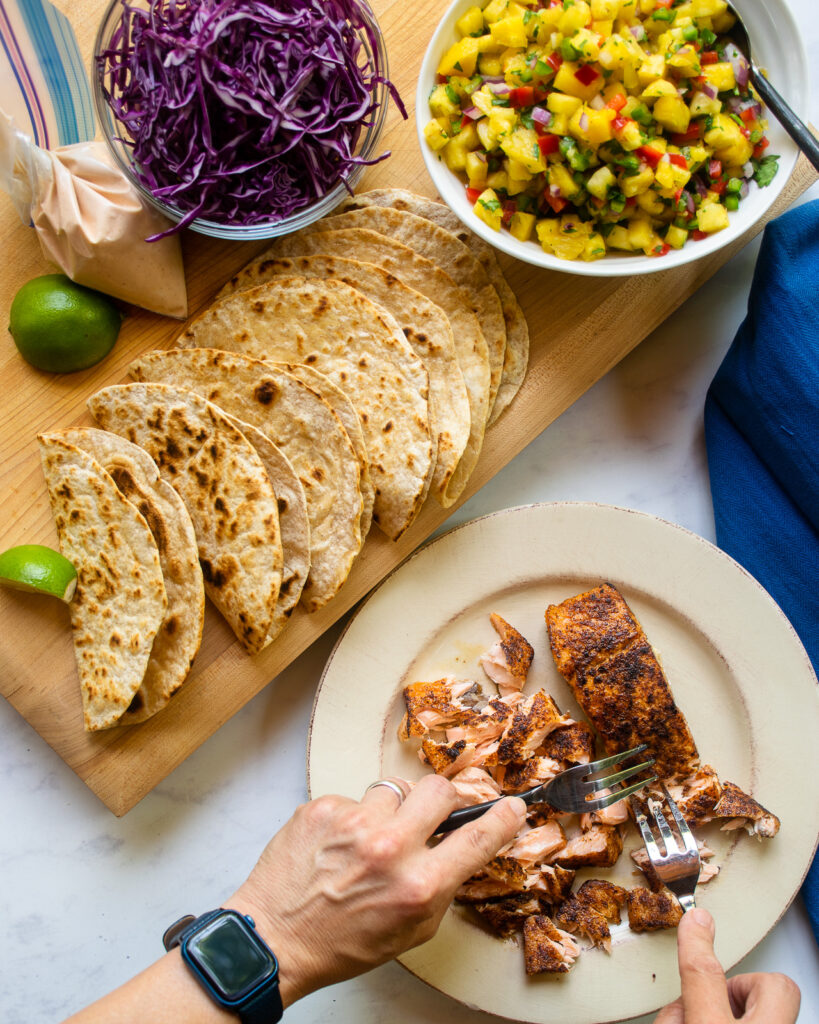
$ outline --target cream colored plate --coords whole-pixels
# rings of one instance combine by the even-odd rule
[[[663,662],[676,699],[688,719],[702,757],[780,816],[783,825],[777,839],[765,843],[710,827],[700,832],[717,851],[724,870],[700,891],[700,900],[717,918],[717,952],[726,967],[734,965],[768,933],[792,901],[810,862],[819,829],[819,777],[815,741],[819,731],[819,696],[810,662],[790,624],[763,588],[725,553],[688,531],[646,514],[601,505],[561,503],[520,507],[478,519],[448,533],[411,557],[373,593],[345,630],[328,663],[316,699],[309,743],[308,772],[311,796],[335,792],[359,798],[369,782],[390,773],[418,779],[424,770],[413,751],[395,738],[402,710],[401,689],[408,682],[450,673],[487,682],[476,659],[496,638],[487,615],[497,610],[527,637],[536,650],[527,690],[544,686],[567,712],[576,708],[551,659],[543,616],[547,606],[606,580],[621,589]],[[434,939],[399,958],[405,967],[433,987],[472,1007],[520,1021],[600,1024],[651,1012],[678,995],[674,932],[636,935],[623,926],[615,930],[612,956],[590,949],[568,976],[525,977],[521,948],[487,934],[460,908],[452,908]],[[631,832],[617,868],[596,874],[633,886],[627,851],[639,844]]]

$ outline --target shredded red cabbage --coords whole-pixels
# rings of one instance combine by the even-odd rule
[[[389,152],[369,160],[355,154],[359,139],[379,108],[378,85],[387,87],[405,118],[407,114],[392,83],[382,76],[374,30],[362,15],[358,0],[153,0],[141,7],[121,0],[122,15],[107,49],[96,57],[104,95],[125,131],[136,177],[154,196],[175,206],[184,215],[172,230],[177,231],[198,217],[236,226],[284,219],[347,180],[353,166],[385,160]],[[366,38],[373,58],[368,60],[361,34]]]

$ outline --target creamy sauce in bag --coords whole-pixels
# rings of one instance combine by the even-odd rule
[[[12,127],[4,116],[0,118],[0,184],[11,196],[24,221],[26,206],[45,256],[59,266],[72,280],[127,302],[158,313],[182,319],[187,316],[187,297],[179,236],[175,235],[149,243],[144,240],[167,229],[170,221],[146,204],[113,162],[103,142],[91,141],[46,151],[34,146],[32,140]]]

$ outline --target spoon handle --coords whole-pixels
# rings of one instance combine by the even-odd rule
[[[819,171],[819,142],[809,129],[797,116],[779,93],[754,64],[753,69],[753,84],[769,108],[774,113],[781,124],[815,168]]]

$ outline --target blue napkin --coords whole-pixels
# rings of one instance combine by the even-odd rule
[[[793,625],[819,673],[819,200],[788,212],[766,226],[753,280],[747,315],[709,389],[705,406],[705,431],[718,545],[748,570],[767,589]],[[819,943],[819,860],[818,856],[801,890]]]

